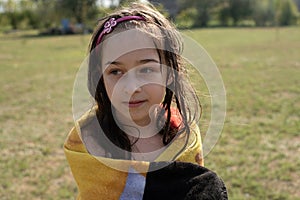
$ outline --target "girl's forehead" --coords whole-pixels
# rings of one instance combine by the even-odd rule
[[[111,61],[113,61],[122,56],[131,52],[143,49],[156,49],[157,47],[154,42],[154,38],[149,35],[140,31],[133,29],[131,30],[127,30],[113,35],[104,40],[100,48],[101,48],[102,64]]]

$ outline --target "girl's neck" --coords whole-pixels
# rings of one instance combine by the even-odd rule
[[[132,147],[132,159],[134,160],[149,161],[153,161],[164,151],[166,147],[163,144],[162,140],[162,136],[159,134],[158,134],[148,138],[139,138]]]
[[[128,137],[134,141],[137,139],[145,139],[150,138],[158,134],[160,130],[159,129],[156,125],[157,124],[153,122],[145,126],[138,126],[131,124],[122,124],[121,127],[122,125],[121,129],[126,133]]]
[[[156,109],[151,112],[149,118],[141,120],[142,121],[134,121],[120,114],[116,113],[115,112],[117,126],[118,125],[128,136],[128,137],[135,138],[149,138],[159,133],[162,128],[164,123],[157,123],[157,115],[158,111]]]

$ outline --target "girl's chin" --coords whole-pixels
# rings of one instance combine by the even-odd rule
[[[150,124],[151,120],[149,116],[145,117],[133,116],[130,117],[132,118],[127,118],[128,121],[134,125],[142,126],[146,126]]]
[[[151,120],[148,113],[144,113],[141,117],[141,113],[137,113],[131,112],[129,116],[128,117],[128,112],[127,115],[121,114],[117,115],[117,117],[118,121],[122,124],[129,124],[133,126],[137,125],[140,126],[146,126],[150,124]]]
[[[118,121],[122,124],[129,124],[141,126],[146,126],[150,124],[151,123],[151,119],[153,120],[159,111],[161,107],[162,106],[160,106],[156,104],[149,108],[144,107],[140,108],[140,109],[136,107],[130,108],[127,107],[127,108],[122,107],[121,109],[117,109],[114,117],[116,117]]]

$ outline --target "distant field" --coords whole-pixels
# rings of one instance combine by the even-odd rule
[[[223,29],[201,29],[186,33],[200,43],[209,53],[218,66],[223,78],[227,94],[227,115],[223,131],[220,140],[213,150],[206,158],[205,163],[207,167],[217,172],[227,185],[230,199],[236,200],[247,199],[264,199],[291,200],[300,199],[300,86],[300,28],[263,29],[255,28]],[[68,132],[73,124],[71,104],[73,82],[77,71],[85,56],[90,35],[80,36],[31,37],[13,34],[8,35],[0,35],[0,145],[0,199],[7,200],[32,199],[73,199],[76,195],[76,185],[72,177],[63,153],[62,146]],[[209,99],[204,96],[200,97],[204,103],[204,114],[200,124],[202,131],[206,131],[209,115],[205,111],[209,110],[206,106]]]

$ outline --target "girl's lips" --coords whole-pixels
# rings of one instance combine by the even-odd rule
[[[144,103],[145,102],[147,101],[145,100],[137,100],[139,101],[134,101],[126,102],[126,104],[129,105],[127,106],[131,108],[138,107]]]

